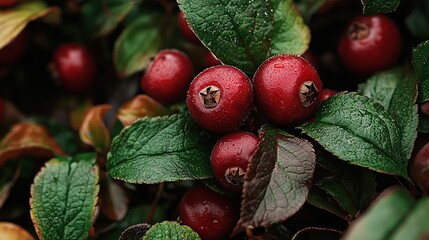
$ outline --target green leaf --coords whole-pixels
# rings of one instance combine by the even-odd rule
[[[340,93],[329,98],[322,105],[316,114],[316,118],[315,122],[309,122],[302,125],[301,127],[306,134],[320,143],[325,149],[341,159],[356,165],[371,169],[379,172],[401,176],[409,180],[407,169],[408,159],[402,157],[401,144],[401,137],[399,128],[395,121],[384,108],[373,100],[355,93]]]
[[[405,190],[397,188],[390,188],[385,191],[356,222],[353,223],[346,232],[344,238],[346,240],[356,240],[363,239],[382,240],[387,239],[391,240],[414,239],[421,239],[429,233],[429,221],[427,221],[427,213],[429,210],[429,198],[425,197],[418,200],[413,199],[411,195]]]
[[[39,238],[42,239],[87,239],[91,227],[97,201],[97,195],[99,190],[98,181],[98,168],[95,161],[95,154],[82,154],[77,156],[73,159],[69,158],[55,158],[46,163],[46,164],[37,175],[31,188],[31,197],[30,201],[31,209],[31,218]]]
[[[418,108],[416,104],[417,94],[417,85],[416,76],[401,69],[395,69],[377,73],[364,84],[360,85],[358,92],[363,95],[373,99],[384,107],[398,123],[401,135],[401,156],[406,159],[410,158],[417,135],[418,117],[417,112]]]
[[[44,16],[49,13],[54,11],[58,11],[58,8],[54,7],[48,7],[44,1],[27,1],[17,5],[16,7],[4,10],[0,9],[0,49],[14,39],[26,26],[29,22]]]
[[[158,223],[154,225],[148,230],[146,234],[143,238],[143,240],[156,240],[160,239],[167,240],[200,240],[200,238],[197,233],[196,233],[189,227],[184,225],[180,225],[176,222],[164,221],[165,222]]]
[[[225,64],[236,66],[247,73],[254,72],[259,65],[268,57],[271,45],[271,38],[273,31],[274,14],[269,2],[265,0],[249,1],[242,0],[238,1],[202,0],[178,0],[179,6],[184,13],[188,23],[205,45]]]
[[[366,169],[351,165],[340,161],[333,156],[329,156],[326,152],[320,151],[316,153],[317,159],[317,165],[314,183],[310,192],[309,203],[315,206],[331,212],[349,221],[353,220],[358,213],[368,202],[370,198],[374,196],[376,191],[375,176],[372,172]]]
[[[301,17],[297,11],[292,0],[262,0],[248,1],[244,0],[234,1],[208,0],[178,0],[179,6],[184,13],[189,25],[204,44],[208,48],[225,64],[236,66],[247,73],[253,73],[262,62],[270,56],[280,53],[301,54],[308,48],[309,38],[309,29],[304,25]]]
[[[274,27],[272,39],[272,45],[271,49],[270,56],[278,54],[288,53],[289,54],[300,54],[304,53],[307,49],[309,45],[310,41],[310,30],[305,24],[296,7],[292,0],[271,0],[274,11]]]
[[[413,65],[416,72],[419,78],[419,101],[422,102],[429,101],[429,73],[427,70],[429,67],[429,41],[419,44],[413,51]]]
[[[400,0],[361,0],[363,5],[363,13],[366,15],[374,15],[380,13],[389,13],[395,11],[398,6],[399,6]]]
[[[84,26],[87,28],[88,32],[96,36],[105,35],[109,34],[116,28],[118,24],[122,22],[129,13],[130,13],[134,6],[138,1],[134,0],[94,0],[86,2],[83,6],[81,13],[83,18]]]
[[[283,131],[265,125],[260,132],[260,137],[261,141],[257,153],[254,155],[249,164],[243,187],[240,219],[237,225],[243,228],[254,227],[267,227],[273,224],[282,222],[289,217],[298,211],[306,201],[314,172],[316,157],[311,143],[306,140],[291,136]],[[241,229],[238,227],[235,232]]]
[[[100,235],[98,239],[101,240],[107,240],[118,239],[121,235],[129,226],[141,223],[146,221],[147,216],[151,210],[149,205],[141,205],[140,206],[136,206],[128,209],[126,216],[120,221],[113,224],[113,228],[106,233]],[[162,207],[157,207],[153,216],[152,222],[159,222],[165,220],[166,218],[165,214],[161,208]]]
[[[141,183],[150,184],[170,181],[204,179],[212,178],[213,176],[209,161],[214,139],[193,121],[188,114],[178,114],[165,117],[143,118],[136,121],[129,127],[124,128],[121,134],[114,139],[108,157],[107,168],[110,175],[114,178],[133,183]]]
[[[405,19],[405,22],[409,30],[413,35],[415,38],[421,41],[428,39],[429,39],[429,2],[425,0],[416,0],[418,1],[413,1],[414,5],[412,8],[412,10],[409,14]]]
[[[133,22],[125,28],[115,42],[114,51],[114,63],[117,71],[121,77],[129,76],[144,69],[149,63],[151,58],[160,50],[162,42],[162,37],[158,23],[154,19],[160,18],[147,13],[142,15],[138,18],[133,20]]]
[[[297,7],[303,16],[303,17],[307,23],[309,23],[311,19],[311,18],[320,8],[320,7],[324,5],[327,0],[301,0],[296,2],[297,6]]]
[[[429,133],[429,115],[428,115],[421,113],[419,115],[419,124],[418,128],[420,132],[425,133]]]

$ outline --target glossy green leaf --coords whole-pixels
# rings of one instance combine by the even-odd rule
[[[366,15],[374,15],[380,13],[385,13],[383,14],[389,13],[395,11],[398,6],[399,6],[400,0],[361,0],[363,5],[363,13]]]
[[[213,176],[209,161],[214,139],[194,122],[188,114],[177,114],[165,117],[143,118],[136,121],[130,126],[125,128],[113,141],[108,157],[107,168],[110,175],[114,178],[133,183],[144,183],[149,184],[170,181],[204,179],[212,178]]]
[[[117,71],[120,76],[123,77],[129,76],[144,69],[149,63],[151,58],[160,50],[162,43],[162,37],[160,28],[158,23],[154,20],[162,16],[154,16],[150,14],[144,14],[137,18],[125,28],[115,42],[114,53],[114,63]]]
[[[306,140],[291,136],[283,131],[265,125],[260,132],[260,137],[261,141],[257,152],[251,160],[245,178],[242,194],[242,201],[240,219],[237,225],[243,228],[263,227],[267,227],[273,224],[282,222],[289,217],[298,211],[306,201],[314,172],[316,157],[311,143]],[[241,230],[236,227],[236,231]]]
[[[417,96],[417,78],[414,74],[406,72],[401,69],[395,69],[378,73],[373,76],[364,84],[360,85],[358,92],[363,95],[373,99],[384,107],[396,121],[399,125],[401,137],[401,156],[406,159],[410,158],[411,154],[417,134],[418,119],[416,102]]]
[[[427,221],[427,214],[429,210],[429,198],[426,197],[416,200],[405,190],[398,188],[391,188],[386,190],[381,195],[359,219],[352,224],[345,234],[344,240],[364,240],[368,239],[377,240],[382,240],[387,239],[392,240],[415,239],[424,239],[428,236],[429,230],[429,221]]]
[[[49,13],[54,11],[58,11],[58,8],[54,7],[48,7],[44,1],[27,1],[20,4],[13,8],[5,9],[0,9],[0,49],[12,40],[25,28],[28,23],[45,15]]]
[[[271,0],[272,5],[274,10],[274,26],[272,38],[272,45],[271,47],[270,56],[278,54],[288,53],[289,54],[300,54],[304,53],[307,49],[309,45],[310,41],[310,32],[309,28],[305,25],[303,19],[297,10],[295,3],[291,0]]]
[[[178,0],[179,6],[184,13],[189,24],[206,47],[210,49],[223,63],[236,66],[247,73],[253,73],[262,62],[270,56],[279,53],[301,54],[308,48],[309,38],[309,31],[296,9],[292,0],[262,0],[248,1],[244,0],[234,1],[206,0]]]
[[[98,182],[98,168],[95,161],[95,154],[81,154],[72,159],[70,158],[55,158],[46,163],[46,164],[37,175],[31,188],[31,197],[30,201],[31,211],[31,218],[37,233],[40,239],[60,239],[69,240],[87,239],[91,227],[97,201],[97,197],[99,189]]]
[[[402,157],[401,144],[401,134],[398,125],[388,112],[379,104],[373,100],[355,93],[339,93],[324,102],[316,114],[316,121],[306,123],[301,126],[304,132],[309,136],[321,144],[325,149],[341,159],[350,163],[383,173],[397,175],[409,179],[407,172],[408,159]]]
[[[419,78],[419,101],[422,102],[429,101],[429,74],[428,70],[429,66],[429,41],[425,41],[427,42],[422,43],[416,47],[413,51],[413,65],[416,72]]]
[[[109,34],[116,28],[118,24],[122,22],[129,13],[130,13],[134,6],[138,1],[134,0],[91,0],[93,1],[88,1],[83,5],[81,13],[83,18],[84,26],[87,28],[88,32],[96,36]]]
[[[337,215],[349,221],[354,219],[362,208],[366,206],[370,198],[374,197],[376,190],[375,175],[369,170],[348,164],[337,159],[333,156],[327,154],[327,153],[321,151],[316,153],[317,159],[317,166],[312,188],[310,192],[309,203],[317,207],[324,209]]]
[[[176,222],[164,221],[165,222],[158,223],[154,225],[148,230],[146,234],[143,238],[143,240],[156,240],[160,239],[167,240],[200,240],[200,238],[197,233],[196,233],[189,227],[184,225],[180,225]]]

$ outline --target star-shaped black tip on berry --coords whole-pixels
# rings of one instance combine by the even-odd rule
[[[207,108],[212,108],[218,105],[220,100],[220,89],[214,86],[209,86],[200,91],[199,95],[201,103]]]
[[[313,81],[306,81],[301,85],[300,89],[300,93],[299,93],[301,104],[305,107],[307,107],[311,105],[316,99],[319,92]]]
[[[234,185],[241,186],[243,185],[244,179],[246,173],[242,168],[238,167],[231,167],[233,168],[228,168],[226,172],[225,171],[225,176],[228,182],[229,182]]]

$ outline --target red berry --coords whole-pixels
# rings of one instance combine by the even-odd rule
[[[2,48],[0,50],[0,65],[12,65],[19,61],[19,60],[23,55],[24,54],[27,43],[27,36],[25,31],[23,31],[15,37],[12,41]]]
[[[254,77],[254,88],[256,105],[259,111],[272,123],[287,127],[292,126],[303,122],[313,114],[320,103],[321,95],[319,91],[323,89],[322,83],[317,72],[306,60],[299,56],[289,55],[278,55],[268,59],[260,65]]]
[[[204,63],[206,67],[210,67],[222,64],[214,55],[212,52],[208,51],[205,56]]]
[[[401,38],[400,33],[395,23],[389,18],[383,15],[366,16],[362,15],[353,19],[348,25],[340,40],[338,48],[339,55],[344,65],[353,72],[359,75],[370,75],[378,71],[386,69],[395,65],[399,57],[401,48]]]
[[[425,102],[420,105],[420,109],[422,113],[429,116],[429,102]]]
[[[242,71],[234,67],[226,65],[218,65],[205,70],[195,77],[190,86],[187,95],[187,105],[190,113],[194,120],[203,127],[211,131],[218,133],[226,133],[237,129],[243,124],[252,107],[252,88],[250,80]]]
[[[238,131],[239,132],[234,132],[224,136],[218,140],[213,149],[211,155],[211,166],[214,172],[215,177],[219,184],[230,191],[241,192],[247,167],[252,157],[256,152],[258,144],[258,137],[253,134],[248,132]]]
[[[193,43],[200,43],[200,41],[198,38],[189,26],[189,25],[186,20],[182,11],[179,11],[178,16],[178,25],[179,29],[184,37],[189,41]]]
[[[188,87],[194,76],[194,71],[192,63],[188,56],[182,52],[174,49],[167,49],[159,52],[147,68],[141,80],[140,85],[143,90],[151,97],[164,104],[171,104],[177,102],[185,97]]]
[[[427,196],[429,193],[429,143],[428,143],[422,147],[418,152],[416,156],[412,165],[412,176],[414,180],[417,184],[424,192]]]
[[[238,205],[232,199],[215,192],[204,186],[196,186],[185,193],[179,204],[179,212],[182,223],[192,228],[194,231],[198,233],[202,240],[213,240],[228,239],[239,217]]]
[[[325,88],[325,89],[322,90],[321,97],[321,102],[325,101],[326,100],[330,97],[334,95],[338,94],[338,91],[333,90]]]
[[[18,2],[18,0],[0,0],[0,8],[4,8],[11,7],[17,4]]]
[[[54,75],[60,80],[63,87],[69,91],[73,92],[78,93],[85,91],[92,85],[95,79],[96,75],[96,64],[91,54],[84,46],[74,43],[67,43],[59,46],[54,53],[53,58],[53,65]]]

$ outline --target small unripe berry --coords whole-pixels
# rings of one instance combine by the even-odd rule
[[[268,59],[260,65],[254,76],[254,83],[255,101],[258,111],[271,122],[278,125],[286,127],[291,127],[304,121],[314,113],[320,102],[321,96],[320,92],[323,88],[322,83],[315,69],[302,57],[293,55],[277,55]]]
[[[257,136],[249,132],[237,131],[224,136],[219,139],[212,150],[211,157],[211,165],[215,175],[215,177],[219,184],[230,191],[241,192],[242,187],[249,162],[257,150],[258,143],[259,141]]]
[[[53,72],[54,76],[60,80],[62,86],[67,90],[71,92],[78,93],[84,92],[89,89],[95,80],[96,74],[96,64],[94,59],[91,53],[83,46],[79,44],[75,43],[67,43],[59,46],[54,53],[53,58]]]
[[[378,14],[380,15],[366,16],[362,15],[355,18],[349,23],[340,40],[338,48],[339,55],[344,65],[351,71],[358,75],[366,76],[374,73],[378,71],[386,69],[395,65],[399,57],[401,49],[401,38],[400,33],[396,25],[391,19],[384,15]]]
[[[250,80],[242,71],[234,67],[226,65],[219,65],[206,69],[195,77],[190,86],[187,93],[187,104],[190,114],[197,123],[208,130],[218,133],[226,133],[235,130],[241,126],[251,110],[252,104],[252,88]]]
[[[185,98],[186,92],[192,79],[194,76],[194,71],[192,63],[188,56],[179,50],[171,49],[166,49],[159,52],[154,58],[147,68],[141,79],[140,85],[143,91],[156,100],[164,104],[170,104],[178,102],[180,100]]]
[[[182,223],[192,228],[196,232],[198,233],[202,240],[215,240],[228,239],[239,217],[239,206],[234,200],[215,192],[204,186],[196,186],[185,193],[179,204],[179,212]]]

